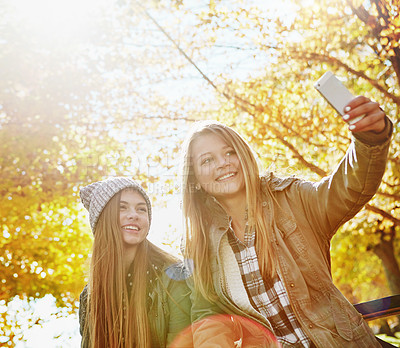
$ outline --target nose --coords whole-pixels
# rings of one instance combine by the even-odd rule
[[[137,209],[132,209],[134,208],[130,209],[129,209],[127,214],[127,218],[132,220],[136,220],[138,218],[138,214],[136,210]]]
[[[221,168],[226,166],[230,164],[229,161],[229,157],[225,156],[219,156],[217,160],[218,160],[217,164],[219,165],[217,166]]]

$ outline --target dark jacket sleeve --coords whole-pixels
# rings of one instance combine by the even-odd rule
[[[166,321],[166,346],[169,347],[173,341],[173,347],[192,347],[192,338],[190,330],[190,326],[191,322],[190,317],[190,309],[191,305],[190,300],[190,291],[185,282],[185,270],[183,263],[179,262],[170,266],[166,269],[162,280],[164,292],[164,298],[168,308],[164,314],[164,316],[168,316],[168,318],[164,318]]]
[[[181,334],[183,335],[182,339],[186,342],[184,346],[182,343],[180,345],[174,344],[174,347],[178,347],[191,346],[192,341],[192,337],[190,328],[191,322],[190,311],[191,313],[190,291],[184,280],[174,280],[170,282],[168,299],[169,313],[169,319],[167,335],[167,346],[169,346],[176,337]]]

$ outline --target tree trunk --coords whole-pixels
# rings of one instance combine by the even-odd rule
[[[380,243],[376,245],[371,248],[374,253],[381,259],[390,290],[391,290],[392,294],[400,294],[400,267],[395,255],[394,246],[395,226],[391,227],[390,235],[381,230],[377,231],[381,233]]]
[[[400,51],[399,47],[392,48],[395,53],[395,55],[390,59],[391,61],[397,77],[398,82],[400,85]]]

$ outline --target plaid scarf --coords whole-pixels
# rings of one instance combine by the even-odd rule
[[[293,312],[288,296],[283,284],[278,275],[272,279],[264,280],[261,275],[255,248],[255,230],[249,233],[248,226],[246,226],[244,243],[237,239],[231,227],[228,234],[229,242],[235,255],[241,274],[242,279],[252,306],[270,322],[274,330],[274,334],[281,344],[287,344],[296,347],[311,347],[311,340],[306,336]]]

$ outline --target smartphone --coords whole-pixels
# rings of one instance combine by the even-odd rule
[[[328,71],[313,85],[316,89],[325,99],[339,114],[343,116],[345,114],[344,109],[345,107],[354,97],[350,92],[332,72]],[[358,116],[347,123],[352,124],[357,122],[362,119],[365,115]]]

